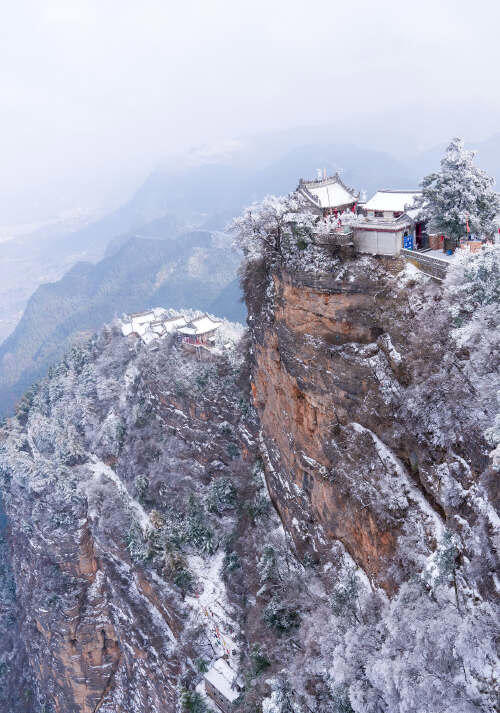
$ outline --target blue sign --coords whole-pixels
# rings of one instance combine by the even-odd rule
[[[410,235],[405,235],[403,239],[403,247],[406,249],[413,250],[413,242],[414,238],[413,234],[408,234]]]

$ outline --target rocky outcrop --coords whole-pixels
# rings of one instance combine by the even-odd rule
[[[11,546],[20,607],[24,613],[22,635],[27,644],[30,664],[42,698],[50,702],[57,713],[107,711],[125,712],[131,710],[130,701],[117,695],[125,683],[127,692],[133,682],[135,710],[167,710],[166,702],[175,700],[175,672],[177,668],[174,629],[180,630],[180,614],[173,594],[141,573],[131,562],[120,529],[106,543],[99,531],[99,518],[89,512],[75,482],[56,484],[50,476],[41,474],[21,488],[16,474],[13,479],[8,505],[9,519],[23,524],[23,528],[12,533]],[[33,467],[26,456],[23,465],[33,476]],[[107,473],[105,469],[95,474],[105,482]]]
[[[432,548],[441,527],[441,516],[412,474],[406,452],[412,439],[395,420],[395,402],[407,378],[403,359],[392,343],[404,344],[404,303],[397,291],[403,291],[395,276],[402,267],[397,261],[364,257],[343,262],[335,274],[312,275],[282,272],[272,274],[274,300],[271,317],[263,328],[258,314],[250,315],[259,328],[254,330],[255,348],[252,390],[262,429],[262,450],[266,457],[269,488],[286,528],[292,533],[298,550],[326,558],[334,540],[340,540],[354,559],[371,577],[391,591],[398,576],[398,538],[411,520],[422,530],[422,548]]]

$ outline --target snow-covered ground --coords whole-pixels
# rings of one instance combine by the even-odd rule
[[[223,551],[219,550],[208,561],[197,555],[192,555],[188,557],[189,568],[203,587],[202,591],[190,596],[186,596],[186,601],[192,609],[197,620],[204,625],[208,637],[217,657],[227,654],[229,658],[229,663],[234,670],[238,671],[238,646],[236,642],[237,625],[233,619],[232,608],[228,601],[224,582],[222,578]]]
[[[419,253],[424,256],[445,260],[447,262],[455,262],[457,258],[457,251],[451,255],[449,255],[441,250],[426,250],[425,252]]]

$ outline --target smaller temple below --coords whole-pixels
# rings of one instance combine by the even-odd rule
[[[183,315],[170,316],[167,310],[163,308],[154,309],[129,315],[122,320],[121,329],[124,336],[134,334],[140,337],[145,344],[149,344],[155,340],[174,334],[180,343],[190,351],[196,351],[198,358],[206,358],[207,354],[215,345],[216,341],[215,337],[221,323],[207,315],[195,318],[190,321]],[[201,350],[205,350],[203,356],[197,353]]]
[[[213,319],[205,314],[204,316],[193,320],[187,324],[180,326],[177,330],[178,334],[182,341],[186,343],[206,345],[210,346],[215,344],[215,335],[221,323]]]
[[[125,337],[131,334],[136,334],[141,337],[144,342],[148,344],[157,338],[176,331],[178,327],[185,325],[187,322],[186,318],[182,315],[175,317],[168,317],[168,313],[166,309],[162,308],[154,308],[154,309],[132,314],[122,321],[122,333]]]
[[[223,713],[230,713],[233,709],[233,704],[240,694],[241,688],[237,681],[237,674],[229,665],[225,659],[221,657],[214,662],[204,676],[205,688],[206,693]]]

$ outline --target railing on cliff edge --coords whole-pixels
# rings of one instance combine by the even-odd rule
[[[410,249],[403,248],[401,251],[401,255],[408,260],[423,272],[442,281],[446,276],[450,262],[445,259],[427,255]]]

